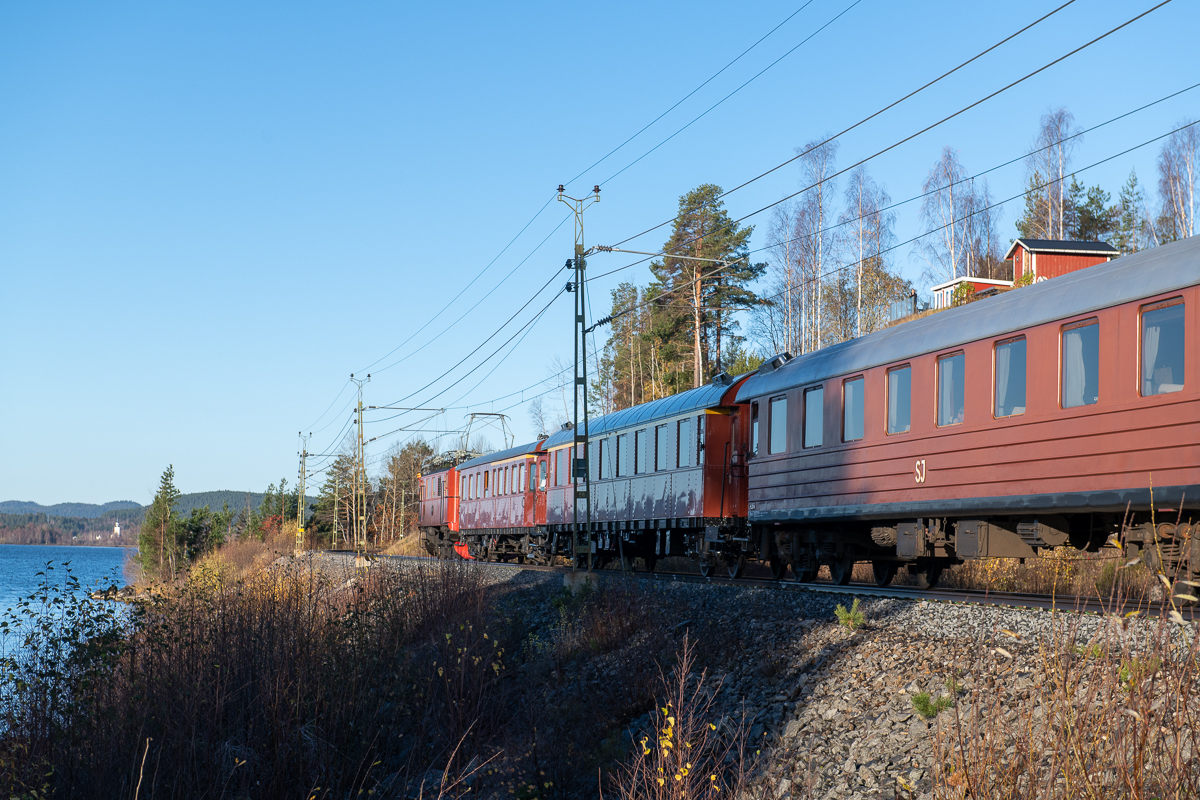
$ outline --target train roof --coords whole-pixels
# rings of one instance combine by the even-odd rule
[[[738,402],[860,371],[979,340],[1016,332],[1063,318],[1200,284],[1200,237],[1194,237],[1090,267],[997,296],[941,312],[794,358],[771,372],[753,374],[741,385],[737,398]]]
[[[729,383],[715,382],[664,398],[624,409],[590,420],[588,433],[590,438],[607,434],[614,430],[624,429],[691,412],[721,406],[724,396],[749,374],[732,378]],[[545,443],[544,450],[573,442],[574,432],[569,428],[554,433]]]
[[[459,464],[459,470],[467,469],[474,466],[501,461],[520,456],[535,453],[538,442],[535,441],[477,457]]]

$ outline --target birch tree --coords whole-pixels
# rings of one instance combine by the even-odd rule
[[[1070,164],[1074,149],[1082,139],[1078,137],[1073,115],[1063,106],[1045,113],[1041,118],[1039,130],[1033,145],[1034,150],[1026,160],[1027,175],[1031,178],[1038,177],[1037,184],[1045,183],[1040,191],[1039,208],[1045,219],[1044,225],[1039,225],[1041,238],[1062,239],[1066,238],[1066,180],[1070,175]]]
[[[1191,125],[1172,134],[1164,144],[1158,158],[1159,181],[1158,185],[1161,209],[1157,223],[1157,238],[1160,244],[1195,235],[1196,190],[1198,158],[1200,154],[1200,132],[1195,122],[1186,120],[1182,123]]]
[[[824,276],[834,257],[835,237],[831,224],[835,216],[836,183],[831,177],[834,172],[838,146],[836,142],[813,140],[796,150],[804,155],[800,158],[801,183],[806,189],[797,206],[793,231],[798,268],[798,277],[802,284],[801,307],[801,334],[798,352],[809,352],[825,345],[822,316]]]

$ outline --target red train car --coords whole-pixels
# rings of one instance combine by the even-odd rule
[[[898,563],[913,565],[930,585],[945,565],[983,556],[1030,557],[1045,548],[1066,544],[1094,550],[1122,531],[1158,567],[1200,579],[1200,532],[1192,525],[1200,510],[1200,238],[1194,238],[1089,268],[821,350],[748,378],[736,398],[763,422],[766,446],[750,458],[749,519],[757,534],[778,558],[790,561],[799,580],[812,579],[819,565],[828,564],[836,581],[846,582],[854,561],[872,560],[878,583],[889,583]]]
[[[425,548],[431,555],[447,558],[458,539],[459,521],[458,467],[451,466],[426,474],[422,474],[419,479],[418,516],[418,529],[421,533]]]
[[[460,536],[468,556],[487,560],[516,558],[522,562],[529,555],[538,556],[538,532],[544,524],[545,511],[544,490],[539,492],[538,462],[539,442],[518,446],[467,461],[459,466],[459,492],[462,499],[459,508]]]

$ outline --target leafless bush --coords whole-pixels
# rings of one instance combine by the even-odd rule
[[[1037,642],[1035,679],[1023,699],[1007,699],[1017,678],[1003,671],[995,686],[976,691],[957,705],[953,716],[941,716],[936,746],[942,755],[934,765],[935,795],[939,798],[1129,798],[1133,799],[1200,797],[1200,660],[1195,630],[1164,620],[1151,628],[1136,623],[1114,624],[1101,635],[1081,643],[1077,624],[1059,623],[1051,635]],[[1008,662],[1008,651],[1000,643],[984,657]],[[989,670],[980,662],[974,669],[979,675]]]
[[[714,705],[716,688],[708,683],[706,671],[696,672],[694,645],[685,634],[673,671],[660,674],[661,700],[652,717],[652,730],[645,733],[638,742],[631,762],[614,778],[614,794],[623,800],[682,800],[688,798],[740,797],[746,789],[755,764],[755,755],[748,752],[745,721],[732,721],[717,714]]]

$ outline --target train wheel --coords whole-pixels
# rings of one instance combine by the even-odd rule
[[[853,570],[854,562],[850,557],[845,557],[832,561],[829,566],[832,581],[837,585],[841,586],[848,585],[850,582]]]
[[[875,583],[880,587],[885,587],[891,584],[897,572],[897,566],[894,562],[884,561],[875,561],[872,565]]]
[[[921,566],[916,572],[917,584],[920,589],[927,590],[935,587],[942,572],[942,567],[937,565]]]
[[[699,566],[700,573],[702,577],[708,578],[712,576],[714,569],[712,563],[701,563]]]
[[[778,581],[782,579],[786,574],[788,566],[777,554],[773,554],[769,559],[768,564],[772,580]]]
[[[815,581],[819,572],[819,567],[804,569],[797,571],[793,564],[793,576],[795,581],[801,583],[811,583]]]
[[[746,564],[746,560],[745,556],[738,556],[725,562],[727,573],[730,579],[738,579],[743,575]]]

